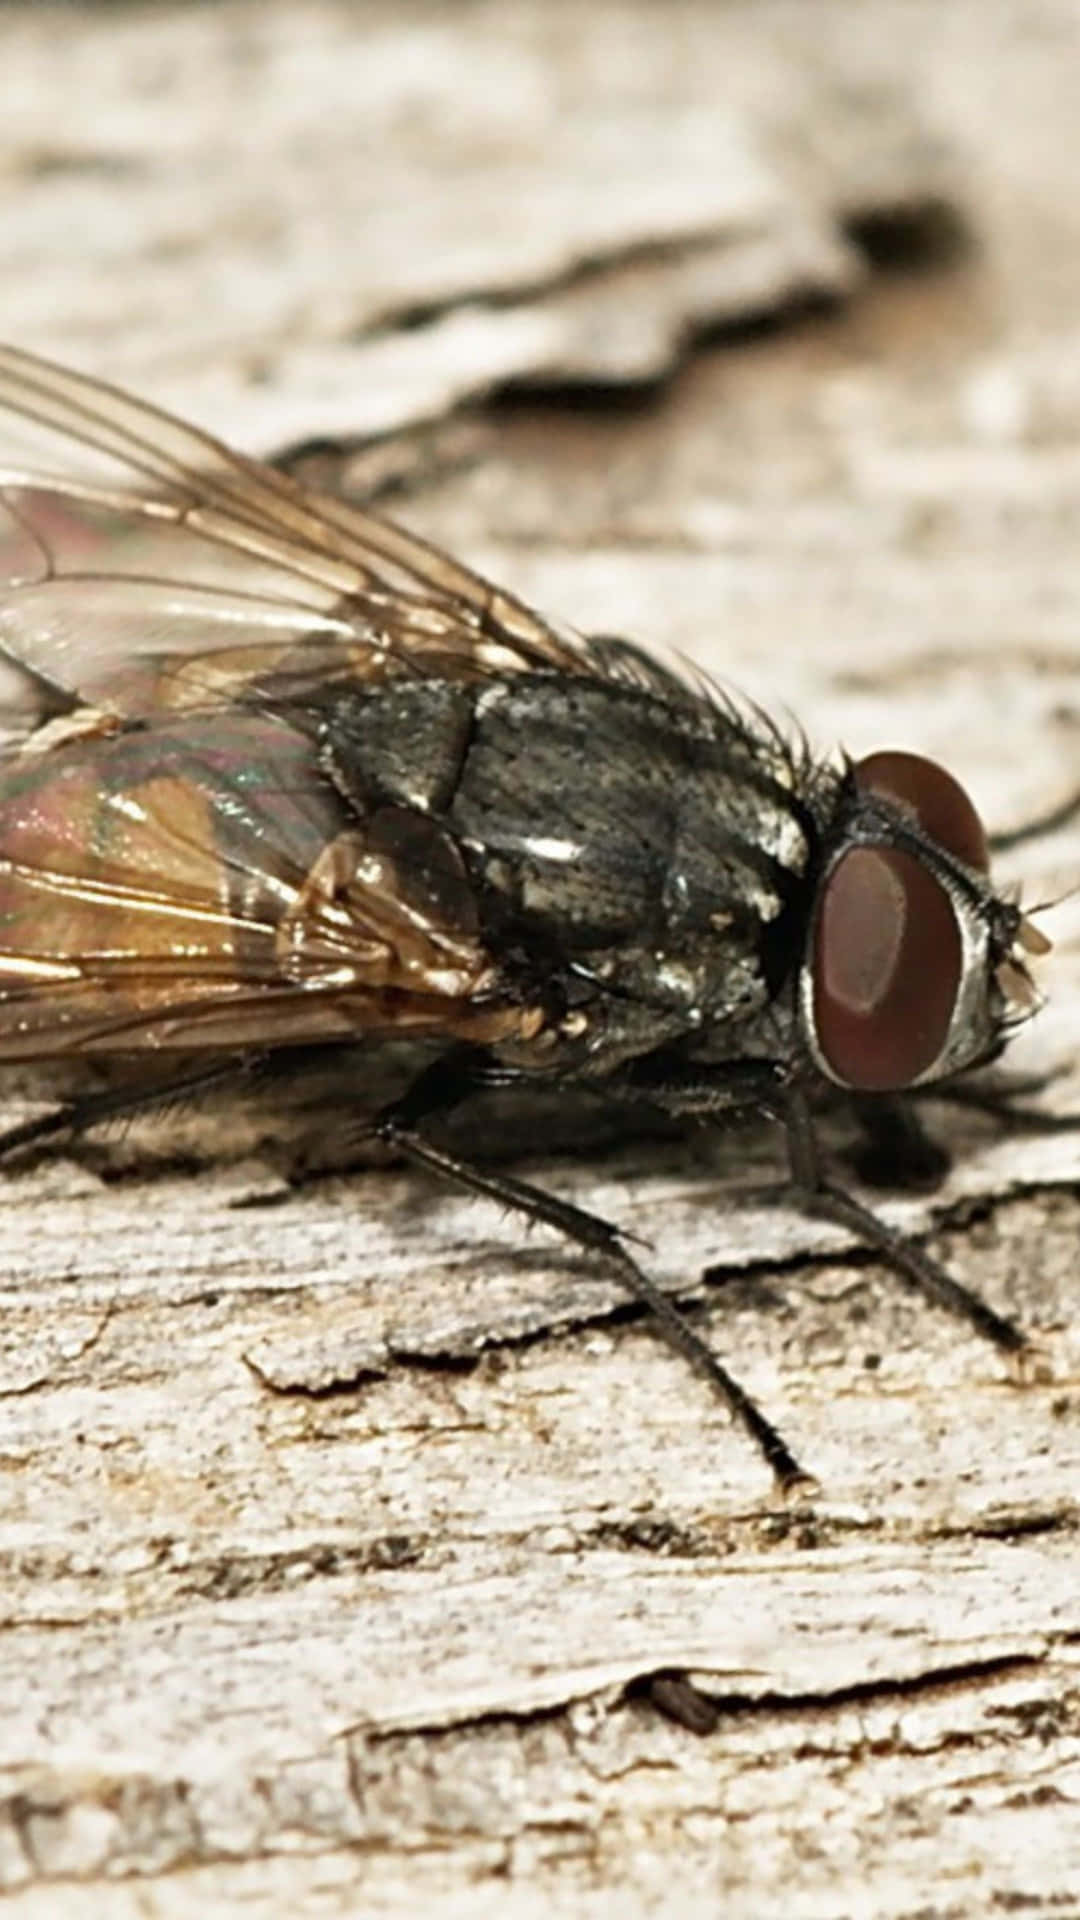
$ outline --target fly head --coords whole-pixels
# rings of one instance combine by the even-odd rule
[[[834,1083],[859,1092],[896,1092],[943,1079],[995,1057],[1011,1027],[1033,1007],[1035,997],[1024,956],[1044,952],[1049,944],[1014,903],[1001,897],[991,885],[986,833],[965,789],[937,763],[914,754],[892,750],[874,753],[848,767],[834,826],[826,841],[808,940],[799,976],[799,1019],[804,1042],[818,1070]]]

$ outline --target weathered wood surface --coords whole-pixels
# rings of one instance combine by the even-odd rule
[[[883,1207],[1041,1336],[1055,1380],[1017,1391],[990,1352],[841,1244],[754,1196],[777,1166],[767,1138],[532,1161],[532,1172],[652,1241],[657,1275],[709,1307],[717,1344],[822,1480],[821,1497],[792,1513],[704,1391],[579,1260],[411,1174],[383,1169],[292,1185],[272,1112],[173,1117],[8,1179],[0,1190],[0,1889],[17,1917],[395,1914],[681,1913],[708,1901],[731,1916],[956,1914],[1080,1904],[1079,1134],[1019,1134],[941,1110],[956,1164],[939,1194]],[[581,624],[673,644],[774,707],[785,702],[821,744],[906,743],[948,759],[1003,828],[1056,801],[1080,774],[1077,322],[1080,23],[1069,5],[634,6],[584,8],[63,10],[0,15],[5,81],[0,247],[7,333],[143,387],[271,451],[312,433],[433,428],[401,461],[469,453],[400,510],[528,596]],[[1080,901],[1049,913],[1048,1011],[1016,1046],[1016,1066],[1059,1071],[1042,1104],[1080,1111]],[[843,221],[926,242],[935,199],[964,206],[978,239],[968,255],[875,272]],[[1080,878],[1076,827],[1009,858],[1031,901],[1056,896]],[[475,417],[463,442],[441,429],[453,405],[508,381],[548,383],[529,406]],[[673,372],[695,335],[770,313],[781,324],[692,357],[660,397],[634,405],[635,386]],[[627,389],[621,410],[562,404],[573,382]],[[664,1716],[681,1673],[703,1732]],[[811,293],[843,304],[799,318]]]

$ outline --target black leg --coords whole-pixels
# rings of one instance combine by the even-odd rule
[[[844,1227],[882,1255],[895,1270],[915,1284],[928,1297],[970,1323],[982,1335],[1011,1356],[1030,1356],[1031,1350],[1027,1337],[1015,1323],[1001,1316],[970,1289],[953,1279],[945,1269],[916,1245],[902,1238],[843,1190],[829,1185],[822,1175],[811,1113],[803,1096],[790,1093],[785,1121],[794,1200],[807,1213]]]
[[[949,1154],[930,1137],[911,1103],[903,1098],[878,1094],[854,1098],[854,1110],[864,1136],[863,1142],[852,1158],[859,1177],[872,1186],[913,1191],[930,1191],[939,1184],[949,1169]]]
[[[811,1110],[799,1089],[784,1086],[770,1063],[741,1062],[735,1081],[728,1066],[717,1068],[715,1088],[708,1074],[699,1070],[693,1078],[670,1069],[666,1079],[662,1067],[652,1065],[648,1095],[669,1112],[725,1115],[732,1110],[734,1093],[741,1087],[747,1103],[785,1126],[791,1175],[790,1192],[794,1201],[806,1214],[834,1222],[880,1254],[894,1270],[915,1284],[928,1297],[963,1319],[1018,1363],[1022,1378],[1039,1372],[1041,1364],[1022,1330],[953,1278],[922,1249],[897,1234],[843,1190],[828,1183],[822,1174]],[[753,1093],[755,1070],[759,1088]]]
[[[478,1087],[507,1077],[475,1055],[454,1051],[421,1074],[400,1101],[380,1115],[372,1130],[390,1146],[459,1186],[489,1198],[528,1219],[551,1226],[584,1250],[599,1255],[632,1295],[648,1308],[658,1331],[703,1375],[756,1443],[784,1492],[806,1491],[815,1485],[788,1449],[781,1436],[679,1310],[631,1257],[616,1226],[528,1183],[474,1165],[433,1145],[416,1130],[421,1120],[454,1107]]]
[[[179,1073],[150,1086],[109,1088],[82,1096],[60,1105],[46,1113],[0,1132],[0,1160],[63,1134],[80,1132],[109,1119],[126,1118],[189,1096],[193,1096],[255,1073],[264,1065],[265,1055],[233,1057]]]
[[[402,1094],[362,1129],[368,1134],[374,1133],[387,1140],[398,1131],[410,1132],[426,1119],[449,1113],[482,1088],[516,1083],[522,1077],[512,1070],[502,1069],[483,1051],[465,1044],[450,1048],[418,1073]]]
[[[1010,850],[1029,841],[1055,832],[1069,823],[1080,811],[1080,788],[1044,814],[1011,831],[997,833],[989,837],[990,850],[994,853]]]
[[[1017,1104],[1021,1100],[1039,1095],[1068,1073],[1063,1067],[1040,1075],[1015,1075],[996,1084],[983,1085],[961,1081],[916,1091],[940,1101],[980,1113],[1014,1130],[1029,1133],[1066,1133],[1080,1130],[1080,1113],[1055,1114]]]

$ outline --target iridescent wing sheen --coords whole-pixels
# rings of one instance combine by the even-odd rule
[[[79,700],[132,718],[155,710],[214,706],[240,698],[272,674],[277,692],[337,677],[367,681],[420,672],[464,679],[539,668],[595,672],[587,650],[515,599],[420,538],[355,506],[312,492],[269,466],[235,452],[214,437],[109,386],[12,348],[0,346],[0,410],[20,437],[17,462],[0,469],[0,652],[60,701]]]
[[[591,672],[589,651],[429,544],[360,510],[318,495],[157,409],[12,348],[0,348],[0,410],[23,445],[0,477],[0,668],[13,669],[0,701],[23,726],[0,755],[0,1060],[77,1053],[294,1044],[389,1030],[491,1040],[526,1031],[533,1016],[505,992],[479,937],[472,891],[452,841],[391,809],[361,821],[327,780],[303,715],[305,690],[420,675],[465,681],[534,669]]]
[[[313,741],[285,717],[233,708],[206,714],[156,715],[135,729],[74,735],[61,744],[10,755],[0,782],[0,1060],[146,1049],[226,1048],[311,1043],[383,1030],[493,1039],[519,1030],[523,1012],[507,999],[477,932],[475,908],[466,874],[437,830],[385,809],[361,824],[318,772]]]

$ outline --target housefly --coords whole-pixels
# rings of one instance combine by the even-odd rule
[[[785,1442],[606,1220],[435,1144],[427,1123],[489,1086],[527,1086],[555,1098],[576,1086],[681,1119],[764,1113],[786,1131],[793,1195],[805,1209],[843,1225],[1009,1354],[1024,1355],[1025,1335],[822,1174],[812,1114],[822,1091],[842,1088],[888,1119],[898,1096],[991,1061],[1032,999],[1027,960],[1048,944],[990,879],[986,836],[970,798],[940,765],[899,750],[828,765],[752,709],[613,638],[577,638],[401,527],[315,491],[117,390],[11,348],[0,350],[0,411],[51,455],[0,474],[0,648],[24,713],[0,760],[0,1063],[109,1056],[140,1067],[137,1087],[99,1089],[0,1135],[0,1153],[216,1082],[292,1050],[423,1040],[426,1062],[399,1099],[365,1115],[365,1128],[403,1154],[598,1253],[728,1403],[784,1485],[801,1477]]]

